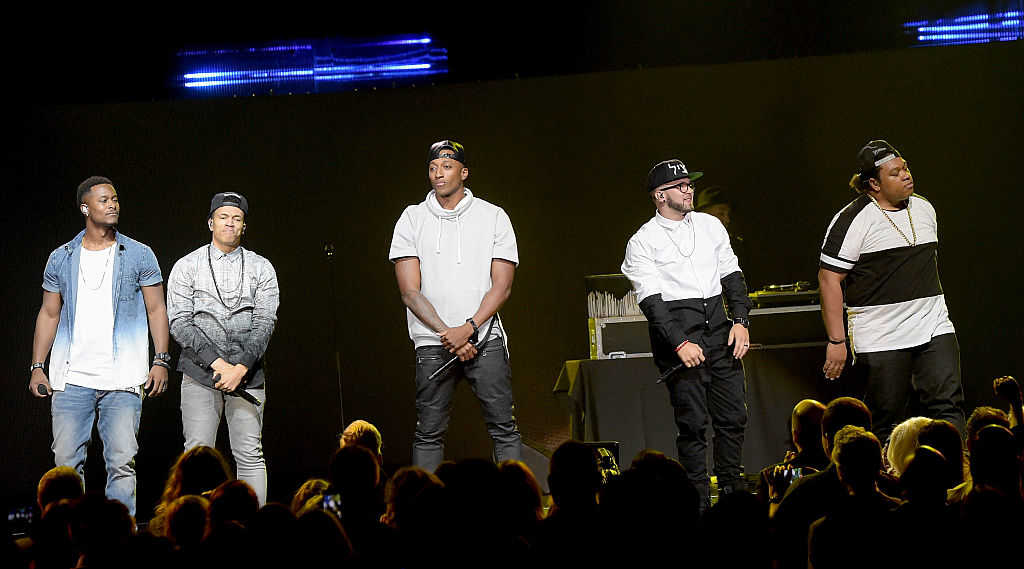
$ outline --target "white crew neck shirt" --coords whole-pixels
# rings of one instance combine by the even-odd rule
[[[116,243],[105,249],[96,252],[81,248],[74,326],[70,354],[70,367],[66,379],[66,383],[99,390],[115,390],[121,388],[114,372],[113,349],[113,330],[114,322],[112,294],[112,278]]]

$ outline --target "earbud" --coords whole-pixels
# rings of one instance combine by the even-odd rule
[[[81,211],[84,215],[88,215],[88,207],[84,205],[81,206]]]

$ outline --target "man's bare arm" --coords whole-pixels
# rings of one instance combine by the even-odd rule
[[[33,341],[32,362],[44,362],[52,346],[57,330],[62,304],[62,298],[60,294],[55,292],[44,291],[41,305],[36,322]],[[45,373],[42,369],[34,369],[31,375],[29,390],[35,397],[45,397],[45,394],[38,393],[38,385],[45,386],[47,394],[52,390]]]
[[[164,289],[162,284],[141,287],[147,312],[149,327],[156,353],[168,352],[169,344],[169,328],[167,310],[164,298]]]
[[[416,317],[436,332],[440,333],[448,328],[438,315],[436,310],[430,302],[420,291],[421,283],[420,265],[418,257],[404,257],[395,261],[395,273],[403,303],[411,310]]]
[[[164,289],[162,283],[142,287],[142,293],[147,312],[149,329],[153,340],[154,348],[157,353],[167,353],[169,346],[169,326],[166,305],[164,298]],[[149,395],[158,396],[166,390],[168,384],[169,370],[161,366],[153,365],[150,370],[144,387]]]
[[[845,332],[843,324],[843,295],[841,284],[846,275],[821,268],[818,274],[821,302],[822,317],[827,334],[830,340],[841,340],[845,338]],[[830,343],[826,350],[826,361],[822,368],[826,378],[835,379],[839,377],[845,364],[847,356],[847,351],[845,343],[834,344]]]
[[[491,265],[491,271],[492,287],[484,296],[477,311],[473,316],[473,320],[478,323],[483,323],[497,313],[510,296],[516,264],[503,259],[493,259]]]
[[[825,269],[819,269],[819,281],[822,309],[822,315],[827,335],[834,340],[842,339],[845,335],[843,319],[843,295],[841,284],[846,275]]]

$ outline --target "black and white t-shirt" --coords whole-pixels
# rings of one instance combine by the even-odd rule
[[[915,194],[909,200],[908,207],[895,212],[884,212],[865,194],[849,204],[831,220],[821,251],[820,268],[847,275],[844,282],[848,322],[848,333],[854,351],[864,353],[908,348],[927,343],[932,337],[955,332],[949,317],[938,274],[937,263],[938,232],[935,210],[927,200]]]

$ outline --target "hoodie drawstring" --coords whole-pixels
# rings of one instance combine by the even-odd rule
[[[437,218],[438,224],[437,239],[436,243],[435,254],[441,254],[441,243],[443,231],[443,219],[439,215]]]
[[[458,243],[457,252],[457,264],[461,264],[462,260],[462,228],[463,224],[461,215],[456,218]]]
[[[444,220],[450,220],[456,224],[457,240],[457,253],[456,260],[457,264],[461,264],[463,259],[462,252],[462,241],[463,217],[467,212],[472,204],[473,196],[468,187],[465,190],[466,195],[454,210],[444,210],[437,202],[433,191],[428,193],[426,201],[428,207],[438,220],[438,224],[437,237],[435,247],[435,254],[440,254],[444,228]]]
[[[457,216],[455,219],[457,231],[457,264],[462,264],[462,230],[463,224],[461,216]],[[440,217],[437,217],[439,225],[437,235],[435,254],[440,254],[444,223],[444,219]]]

